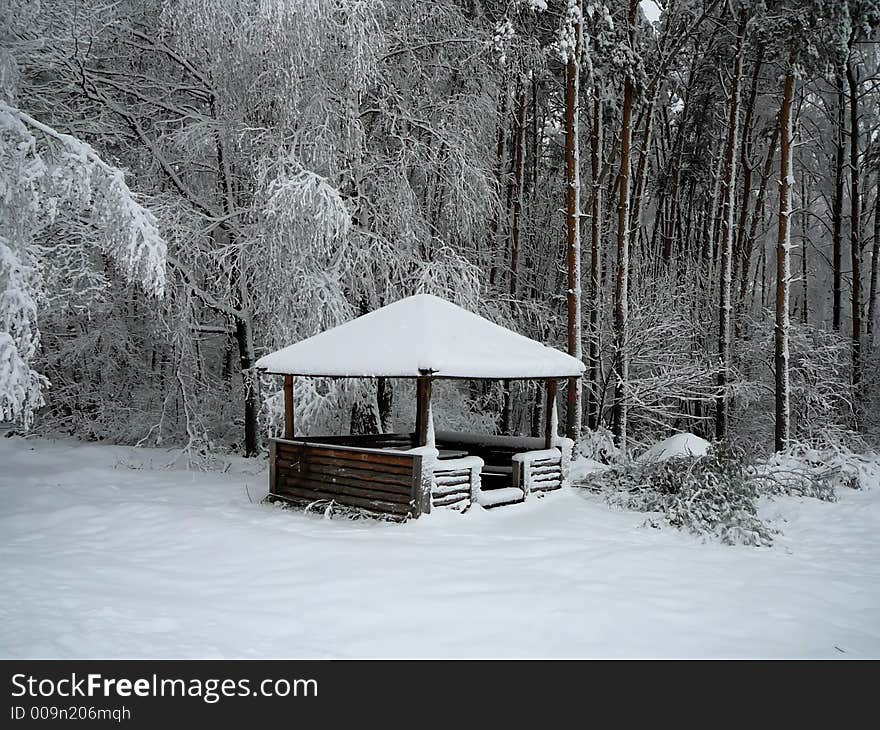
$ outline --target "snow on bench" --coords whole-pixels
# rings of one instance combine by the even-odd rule
[[[508,487],[484,491],[480,491],[478,498],[478,503],[484,507],[491,507],[521,502],[526,498],[523,490],[517,487]]]

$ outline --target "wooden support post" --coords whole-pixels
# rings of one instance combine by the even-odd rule
[[[546,382],[546,402],[545,431],[544,436],[546,449],[552,448],[554,439],[557,435],[554,431],[554,412],[556,403],[557,381],[549,378]]]
[[[419,377],[417,380],[417,399],[416,422],[416,446],[425,446],[427,443],[431,390],[431,379],[427,377]]]
[[[294,415],[293,392],[293,375],[284,375],[284,439],[292,439],[294,436]]]

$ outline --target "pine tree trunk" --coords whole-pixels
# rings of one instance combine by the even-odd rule
[[[239,314],[234,317],[235,337],[238,348],[244,395],[245,458],[258,455],[259,447],[258,418],[260,397],[259,392],[259,379],[252,376],[252,368],[255,362],[253,327],[250,316],[249,292],[244,276],[243,253],[240,249],[237,269],[233,270],[234,285],[236,289],[236,304]],[[232,176],[222,137],[218,131],[215,135],[215,148],[218,172],[218,183],[221,205],[225,215],[230,218],[235,207],[234,201],[235,195]],[[221,227],[231,244],[235,243],[236,232],[227,225]],[[211,99],[211,115],[216,118],[215,103]]]
[[[832,207],[832,273],[833,277],[832,292],[833,296],[832,311],[832,326],[835,331],[839,331],[841,327],[842,293],[842,216],[844,189],[844,162],[845,156],[844,143],[846,120],[846,105],[842,77],[838,74],[836,78],[837,88],[837,125],[835,139],[835,166],[834,189]]]
[[[781,144],[780,151],[779,212],[777,249],[775,348],[775,450],[781,451],[790,437],[789,329],[790,244],[791,191],[793,182],[791,164],[792,134],[791,111],[794,89],[794,74],[790,67],[785,76],[783,100],[780,110],[779,119]]]
[[[762,245],[760,269],[761,283],[761,294],[760,307],[763,308],[769,305],[768,294],[768,287],[766,266],[767,264],[767,247]],[[753,290],[751,299],[753,307],[754,301],[754,295],[757,288],[757,281]],[[757,280],[758,267],[756,267],[756,278]]]
[[[859,144],[858,91],[855,67],[850,59],[847,65],[847,78],[849,87],[850,115],[850,164],[851,182],[850,199],[851,203],[850,222],[850,238],[852,277],[852,296],[851,300],[852,316],[852,383],[857,389],[861,379],[861,267],[862,260],[860,234],[860,177],[858,155]]]
[[[696,180],[692,177],[689,184],[691,194],[686,197],[687,211],[685,215],[687,230],[682,232],[681,217],[680,184],[686,124],[679,124],[672,147],[671,160],[666,169],[671,165],[672,174],[667,176],[661,188],[657,207],[661,210],[668,199],[668,212],[664,216],[667,220],[655,222],[650,248],[652,255],[656,255],[657,249],[655,241],[659,228],[662,232],[661,254],[663,263],[667,264],[672,256],[672,243],[677,240],[681,251],[686,251],[689,243],[690,227],[692,222],[691,215],[694,203],[693,192]],[[687,118],[691,107],[692,93],[691,87],[694,79],[694,67],[693,62],[689,73],[681,119]]]
[[[632,112],[634,91],[632,73],[628,72],[625,80],[622,107],[622,118],[620,142],[620,160],[617,247],[617,270],[615,294],[615,314],[614,318],[616,383],[613,416],[613,431],[620,449],[625,452],[627,439],[627,383],[629,376],[628,329],[629,243],[628,226],[630,214],[630,155]],[[629,40],[631,48],[635,48],[635,27],[638,5],[637,0],[630,0],[628,17]]]
[[[874,225],[869,294],[867,331],[869,347],[873,348],[875,344],[874,335],[878,282],[878,268],[880,268],[880,164],[878,164],[877,179],[877,186],[875,196]]]
[[[645,114],[644,132],[639,156],[631,199],[630,242],[631,249],[637,242],[641,226],[641,212],[643,196],[647,180],[648,164],[652,139],[653,120],[656,95],[659,90],[659,84],[648,102]]]
[[[538,84],[537,75],[533,73],[531,81],[531,132],[532,148],[531,191],[533,199],[536,196],[537,190],[539,170],[539,163],[541,151],[541,135],[538,123]]]
[[[520,245],[520,232],[524,193],[525,147],[525,119],[526,97],[524,85],[520,84],[518,89],[515,127],[516,125],[514,160],[514,176],[515,194],[514,198],[511,237],[510,268],[510,275],[509,290],[512,298],[516,298],[517,290],[518,262]]]
[[[512,405],[511,380],[503,380],[501,385],[502,389],[502,409],[500,417],[499,430],[502,435],[511,435],[512,431]]]
[[[802,174],[801,183],[800,204],[802,209],[801,214],[801,269],[802,301],[801,320],[802,324],[806,326],[809,321],[809,296],[808,273],[808,230],[807,221],[809,210],[809,202],[807,198],[806,176]],[[803,170],[803,163],[800,168]]]
[[[494,285],[497,274],[497,259],[496,250],[499,240],[500,219],[502,214],[500,203],[503,187],[507,133],[508,93],[506,82],[500,91],[501,101],[501,107],[499,111],[499,116],[496,153],[496,165],[495,174],[498,193],[499,204],[493,212],[485,254],[485,259],[490,262],[489,281],[490,285]]]
[[[750,302],[747,306],[747,297],[750,278],[751,262],[755,243],[757,239],[759,222],[763,216],[764,203],[769,182],[772,171],[772,164],[774,160],[779,137],[779,126],[776,124],[769,144],[762,171],[760,184],[745,243],[741,250],[739,303],[740,307],[740,314],[735,319],[735,337],[739,338],[744,313],[753,301],[754,297],[750,298]],[[763,307],[765,299],[762,293],[761,307]]]
[[[591,219],[590,299],[589,381],[588,425],[594,431],[600,423],[599,400],[600,374],[601,368],[599,342],[599,322],[601,295],[601,245],[603,208],[602,203],[601,168],[603,145],[603,104],[597,88],[594,88],[593,109],[593,132],[591,140],[591,180],[592,186]]]
[[[581,306],[580,184],[579,173],[579,86],[582,25],[579,19],[575,25],[575,49],[570,53],[566,66],[565,119],[566,218],[567,248],[567,323],[568,353],[579,360],[582,359]],[[582,432],[582,378],[576,377],[568,380],[567,398],[566,436],[577,441]]]
[[[723,147],[719,146],[717,155],[713,155],[713,171],[717,171],[713,176],[713,185],[709,205],[708,213],[705,223],[706,230],[702,254],[706,272],[705,282],[709,282],[714,265],[716,234],[716,223],[722,217],[719,213],[719,200],[721,192],[721,185],[722,177],[721,168],[723,157]]]
[[[728,425],[727,388],[729,382],[732,308],[732,272],[734,229],[734,206],[737,175],[736,164],[736,153],[739,142],[739,101],[747,17],[744,9],[740,14],[739,28],[731,89],[730,111],[725,156],[725,199],[723,207],[721,264],[719,294],[719,337],[718,346],[720,365],[718,377],[718,394],[716,400],[716,414],[715,433],[716,439],[721,440],[726,437]]]
[[[235,338],[238,346],[241,372],[245,396],[244,400],[245,410],[244,418],[245,434],[245,442],[244,457],[252,457],[258,454],[259,447],[258,428],[259,396],[249,375],[255,361],[252,329],[250,324],[245,318],[235,318]]]
[[[752,180],[754,169],[751,156],[752,150],[751,138],[752,132],[752,124],[757,96],[758,84],[763,63],[763,48],[760,48],[755,62],[752,75],[749,95],[744,108],[744,119],[742,127],[740,151],[740,160],[742,172],[742,199],[734,246],[733,280],[738,281],[741,273],[738,268],[743,264],[743,248],[745,244],[749,221]],[[744,275],[749,276],[747,270]]]
[[[530,129],[528,146],[531,150],[530,169],[526,175],[528,207],[527,218],[533,222],[529,227],[529,237],[530,256],[527,262],[530,279],[528,295],[533,299],[538,299],[541,291],[545,291],[538,273],[546,270],[540,261],[541,254],[545,252],[545,248],[539,244],[540,227],[534,223],[537,212],[539,166],[542,147],[541,141],[543,125],[539,125],[538,88],[537,76],[533,72],[531,80]]]
[[[392,413],[394,391],[391,379],[383,377],[377,378],[377,392],[376,397],[379,416],[379,421],[382,433],[392,433],[391,417]]]

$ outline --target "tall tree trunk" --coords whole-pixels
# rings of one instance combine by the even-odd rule
[[[808,297],[809,293],[808,278],[808,227],[807,222],[809,210],[809,203],[807,194],[806,177],[801,164],[802,171],[800,196],[801,214],[801,271],[802,301],[801,320],[802,324],[806,326],[809,321],[809,301]]]
[[[501,384],[502,392],[502,408],[500,416],[499,429],[500,433],[504,435],[512,435],[512,405],[511,380],[503,380]]]
[[[775,346],[775,450],[781,451],[790,437],[789,331],[790,233],[792,174],[792,134],[791,111],[794,89],[794,74],[790,65],[785,77],[783,98],[779,116],[781,147],[780,157],[779,210],[777,250]]]
[[[762,245],[760,266],[761,288],[761,294],[760,307],[763,308],[769,305],[768,293],[767,270],[766,272],[767,260],[767,247]],[[755,290],[757,289],[756,283],[751,298],[753,307]],[[756,279],[758,271],[759,266],[756,266]]]
[[[628,227],[630,212],[630,153],[633,98],[634,93],[632,72],[628,71],[626,75],[622,107],[622,118],[620,142],[620,160],[617,247],[617,274],[616,278],[614,327],[615,333],[615,364],[617,377],[613,415],[613,430],[620,449],[626,451],[627,431],[627,383],[629,376],[628,332],[629,264],[630,257]],[[635,50],[635,27],[639,0],[630,0],[628,15],[628,31],[630,47]]]
[[[852,382],[855,387],[859,386],[861,378],[861,268],[862,258],[860,234],[860,176],[858,155],[859,145],[858,86],[854,64],[851,57],[846,70],[849,89],[850,113],[850,166],[851,182],[850,199],[851,203],[850,222],[850,237],[852,280],[852,296],[851,300],[852,316]]]
[[[377,390],[376,397],[379,416],[379,421],[382,433],[392,433],[391,417],[392,413],[394,391],[391,379],[383,377],[377,378]]]
[[[734,229],[734,207],[737,175],[736,164],[736,153],[739,142],[739,101],[747,18],[747,12],[742,9],[740,16],[735,60],[731,88],[730,109],[725,157],[725,198],[723,207],[721,264],[719,294],[719,334],[718,347],[720,366],[718,377],[718,394],[716,398],[716,414],[715,433],[716,439],[721,440],[726,437],[728,426],[728,402],[727,387],[729,382],[732,308],[732,272]]]
[[[672,243],[678,241],[681,250],[686,250],[692,221],[691,217],[694,201],[692,196],[696,178],[691,178],[689,185],[691,193],[687,198],[685,219],[688,230],[683,233],[681,226],[680,183],[686,124],[679,123],[675,139],[672,146],[671,161],[672,174],[663,173],[663,183],[660,187],[657,207],[662,210],[667,207],[669,212],[664,214],[665,220],[659,219],[655,222],[650,248],[652,255],[656,255],[657,247],[655,242],[658,230],[662,231],[662,243],[661,247],[663,265],[667,264],[672,256]],[[692,88],[696,64],[692,62],[689,72],[681,118],[682,121],[688,118],[692,100]],[[661,168],[658,164],[658,169],[669,169],[669,164]],[[664,205],[667,201],[669,206]]]
[[[747,298],[750,276],[751,260],[757,236],[759,222],[763,216],[764,203],[780,134],[778,123],[774,128],[763,166],[759,188],[750,222],[748,234],[741,252],[741,272],[739,299],[741,312],[735,319],[735,337],[739,339],[743,314],[751,304],[747,305]],[[763,308],[766,297],[762,293],[761,305]],[[762,250],[762,256],[766,255]]]
[[[251,324],[247,319],[238,317],[235,320],[235,337],[238,347],[242,379],[245,395],[244,399],[245,411],[245,443],[244,456],[249,457],[256,456],[259,449],[258,419],[259,405],[259,396],[251,376],[251,370],[255,361],[253,335]]]
[[[546,253],[545,248],[539,244],[539,226],[535,224],[535,218],[537,214],[538,182],[539,167],[542,145],[541,138],[543,125],[539,126],[538,83],[536,74],[532,73],[530,86],[531,90],[529,147],[531,151],[530,169],[526,176],[526,181],[528,217],[533,223],[529,227],[529,240],[530,254],[527,260],[527,266],[530,278],[528,296],[533,299],[539,299],[539,292],[545,290],[542,285],[539,272],[547,270],[539,262],[542,254]],[[540,407],[540,396],[536,401]]]
[[[255,354],[248,287],[244,277],[244,251],[239,247],[237,267],[233,272],[238,312],[234,318],[235,337],[238,348],[244,395],[245,457],[257,456],[259,449],[258,417],[259,409],[259,379],[253,376],[252,368],[255,362]],[[224,141],[218,128],[215,134],[215,149],[218,173],[218,185],[222,209],[228,221],[220,227],[229,238],[229,244],[234,246],[238,242],[236,232],[227,224],[235,207],[235,195],[229,159],[225,152]],[[210,103],[211,115],[216,121],[217,117],[215,100],[212,96]]]
[[[757,96],[758,84],[763,63],[763,47],[758,52],[753,69],[749,94],[744,107],[744,118],[741,135],[740,158],[743,179],[742,186],[742,199],[734,246],[733,281],[739,281],[739,268],[743,263],[742,249],[745,244],[750,212],[752,177],[754,170],[751,139],[754,113]],[[748,270],[744,273],[748,277]]]
[[[496,249],[498,245],[499,238],[498,234],[500,226],[502,212],[500,203],[504,186],[505,155],[507,135],[508,89],[506,81],[500,92],[500,105],[496,151],[496,164],[495,173],[499,204],[493,211],[484,259],[490,263],[489,280],[490,285],[494,285],[497,274],[497,265],[498,259]]]
[[[544,395],[540,381],[536,382],[532,382],[529,391],[532,396],[531,401],[530,430],[529,432],[532,437],[539,436],[541,432],[541,418],[543,410]]]
[[[877,177],[877,186],[875,196],[874,225],[869,294],[867,331],[869,347],[873,348],[875,344],[874,337],[874,331],[876,312],[876,306],[878,290],[878,268],[880,268],[880,164],[878,164]]]
[[[600,423],[599,400],[599,393],[601,370],[599,332],[599,322],[601,295],[601,245],[603,208],[602,203],[602,187],[600,178],[603,146],[603,104],[598,88],[594,87],[593,100],[593,133],[591,137],[591,182],[592,186],[591,215],[590,301],[589,379],[589,391],[588,420],[589,428],[595,430]]]
[[[537,192],[539,165],[541,150],[540,134],[538,122],[538,82],[537,75],[532,72],[531,83],[531,128],[532,150],[532,171],[531,189],[532,199],[536,196]]]
[[[514,176],[515,194],[514,198],[511,237],[510,268],[510,275],[509,290],[512,298],[516,297],[517,291],[518,261],[520,244],[520,227],[524,196],[525,144],[525,122],[526,96],[524,84],[520,83],[518,87],[515,125],[516,129],[514,159]]]
[[[835,331],[839,331],[841,327],[842,292],[842,218],[844,187],[845,134],[846,118],[846,102],[842,77],[838,72],[836,77],[837,93],[837,121],[835,139],[835,171],[832,210],[832,274],[833,278],[832,291],[833,296],[832,311],[832,326]]]
[[[703,269],[700,284],[709,293],[711,292],[715,265],[716,245],[716,233],[719,227],[718,222],[722,216],[720,212],[721,186],[723,177],[722,170],[724,146],[719,144],[717,155],[713,155],[714,159],[712,170],[715,171],[707,218],[705,222],[705,237],[701,263]]]
[[[641,227],[641,213],[643,196],[646,184],[649,164],[648,163],[652,139],[654,109],[659,88],[659,83],[655,88],[652,95],[647,104],[645,115],[644,132],[638,160],[631,199],[630,242],[630,248],[636,244]]]
[[[578,359],[582,360],[581,292],[580,188],[579,167],[579,94],[580,56],[582,52],[582,23],[580,12],[574,26],[575,47],[569,54],[566,66],[565,113],[565,140],[567,251],[567,333],[569,354]],[[568,380],[567,400],[566,436],[577,441],[582,432],[582,378],[575,377]]]

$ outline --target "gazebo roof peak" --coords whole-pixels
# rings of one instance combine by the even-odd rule
[[[523,336],[441,298],[426,293],[405,298],[260,358],[256,365],[270,373],[338,377],[415,377],[427,375],[442,378],[504,379],[568,377],[580,375],[584,369],[583,363],[575,358]]]

